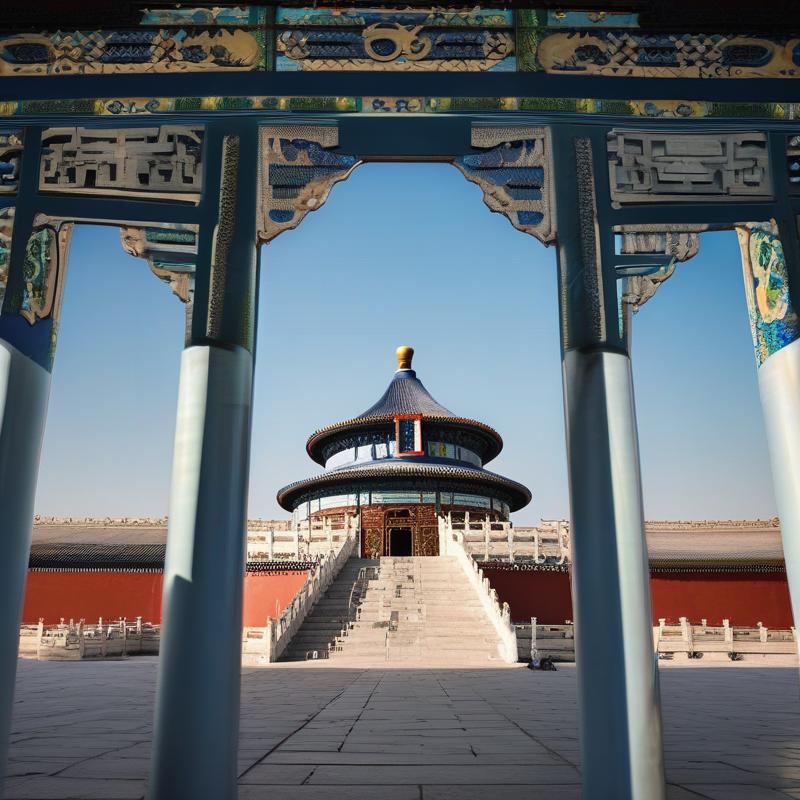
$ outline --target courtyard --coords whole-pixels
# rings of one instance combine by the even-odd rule
[[[380,798],[384,800],[572,800],[580,794],[580,774],[575,665],[560,665],[557,672],[533,672],[521,666],[479,669],[369,669],[307,664],[282,664],[243,671],[239,766],[239,797],[295,800]],[[144,798],[149,764],[157,658],[145,657],[119,661],[66,663],[19,661],[6,797],[10,800],[64,798],[87,800]],[[776,800],[800,797],[800,702],[795,659],[788,657],[764,662],[660,662],[669,800]]]

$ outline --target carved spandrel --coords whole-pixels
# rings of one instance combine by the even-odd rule
[[[193,298],[197,251],[197,226],[173,224],[160,226],[120,226],[120,236],[123,249],[132,256],[145,259],[154,275],[169,285],[176,296],[184,303],[190,303]]]
[[[35,228],[27,242],[23,268],[23,277],[24,285],[19,312],[32,326],[42,319],[53,318],[53,347],[55,342],[63,292],[69,246],[73,227],[73,223],[54,221],[48,224]]]
[[[773,196],[766,137],[763,133],[677,134],[613,130],[608,135],[609,173],[611,196],[614,204],[657,202],[689,202],[712,198],[724,201],[745,201]]]
[[[259,219],[259,239],[263,242],[270,241],[283,231],[296,228],[308,212],[323,206],[334,184],[347,178],[360,162],[356,156],[338,153],[332,150],[338,143],[338,130],[332,126],[289,126],[262,127],[260,134]]]
[[[665,260],[664,265],[650,274],[629,276],[623,279],[621,302],[632,306],[635,313],[646,302],[653,297],[660,286],[674,274],[677,263],[686,261],[699,253],[700,241],[699,233],[694,232],[659,230],[622,232],[621,253],[627,255],[663,255]]]
[[[151,28],[134,30],[59,31],[52,33],[23,33],[0,37],[0,76],[86,75],[132,73],[232,72],[257,70],[263,66],[263,50],[256,32],[236,29]]]
[[[546,128],[508,127],[473,127],[470,144],[481,152],[461,157],[453,163],[469,180],[482,188],[485,203],[493,211],[505,215],[515,228],[535,237],[545,244],[552,242],[555,237],[552,215],[552,186],[549,132]]]
[[[117,129],[108,130],[76,127],[47,129],[42,136],[42,152],[39,189],[44,192],[66,192],[199,202],[202,185],[202,153],[203,127],[164,125],[157,127]]]

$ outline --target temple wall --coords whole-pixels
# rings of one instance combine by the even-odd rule
[[[732,625],[755,626],[758,621],[770,628],[790,628],[793,624],[786,574],[782,572],[685,572],[659,572],[651,575],[652,612],[654,626],[661,617],[673,624],[685,616],[692,624],[706,618],[709,625],[720,625],[723,619],[729,619]],[[493,567],[483,562],[482,569],[499,595],[500,601],[509,603],[513,621],[528,622],[535,616],[540,624],[560,624],[573,619],[569,573],[554,571],[511,570]]]
[[[124,617],[132,621],[140,615],[144,622],[161,623],[161,609],[163,576],[161,572],[80,571],[28,571],[22,622],[26,624],[35,624],[43,617],[46,625],[58,623],[61,618],[78,620],[82,618],[92,624],[100,618],[111,621]],[[245,578],[243,624],[249,626],[263,626],[267,618],[279,616],[306,580],[309,571],[300,569],[283,572],[247,572]]]

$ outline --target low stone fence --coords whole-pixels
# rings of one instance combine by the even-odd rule
[[[317,601],[322,596],[339,573],[346,562],[352,556],[357,540],[355,536],[349,536],[340,550],[328,552],[311,571],[303,586],[299,590],[290,604],[278,619],[268,619],[265,627],[244,627],[242,633],[242,666],[261,665],[277,661]]]
[[[755,628],[732,626],[728,620],[723,620],[722,626],[708,626],[706,620],[702,620],[700,625],[692,625],[685,617],[681,617],[678,625],[667,625],[664,619],[659,619],[659,625],[654,628],[654,646],[659,654],[674,655],[679,654],[689,658],[697,658],[702,657],[738,659],[758,656],[798,654],[795,629],[769,629],[760,623]]]
[[[107,624],[101,618],[97,624],[87,625],[84,620],[64,622],[54,626],[45,626],[41,620],[38,625],[22,625],[20,629],[19,656],[23,658],[66,661],[97,658],[124,658],[131,655],[154,655],[158,653],[160,640],[160,626],[144,623],[139,616],[134,623],[123,619]]]
[[[653,628],[654,651],[662,658],[674,658],[722,660],[739,660],[778,655],[796,655],[798,651],[795,629],[769,629],[759,623],[756,627],[732,626],[728,620],[723,620],[722,626],[709,626],[706,619],[698,625],[693,625],[683,616],[677,625],[667,625],[664,619],[659,620],[659,625]],[[570,622],[563,625],[540,625],[533,617],[530,624],[519,624],[515,625],[519,660],[524,662],[547,657],[554,661],[575,661],[574,625]]]
[[[360,518],[358,514],[353,515],[345,514],[343,520],[337,521],[327,518],[304,520],[287,528],[277,529],[247,529],[247,561],[282,559],[292,559],[299,560],[304,557],[324,556],[330,552],[339,550],[349,538],[357,538],[360,530]]]

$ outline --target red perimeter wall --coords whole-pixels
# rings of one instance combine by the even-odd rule
[[[712,625],[720,625],[723,618],[728,618],[733,625],[754,626],[759,621],[768,627],[785,629],[792,626],[792,615],[785,573],[753,572],[711,572],[683,572],[655,573],[651,575],[651,588],[653,623],[657,624],[659,618],[666,618],[668,623],[676,623],[682,615],[697,625],[703,617]],[[522,622],[536,616],[540,624],[563,624],[566,619],[573,619],[569,576],[568,572],[511,570],[495,569],[482,565],[483,571],[497,591],[501,601],[510,603],[512,620]]]
[[[652,574],[651,589],[654,625],[663,616],[670,624],[683,615],[695,624],[705,617],[711,625],[718,625],[726,617],[735,625],[752,626],[759,621],[772,628],[790,628],[793,622],[785,573],[747,572],[729,573],[672,572]],[[161,617],[162,573],[127,572],[49,572],[29,571],[23,613],[23,622],[34,625],[42,616],[47,624],[57,623],[61,617],[94,622],[100,617],[109,620],[141,616],[145,622],[160,623]],[[565,572],[509,570],[484,567],[484,572],[502,601],[509,602],[514,621],[529,621],[533,615],[543,624],[562,624],[572,617],[569,574]],[[283,610],[306,580],[307,570],[293,570],[284,572],[247,572],[245,578],[243,625],[260,627]]]
[[[28,571],[22,622],[35,625],[42,616],[46,624],[56,624],[60,618],[96,622],[100,616],[109,621],[124,617],[131,619],[141,616],[145,622],[161,623],[162,577],[160,572],[86,572]],[[264,626],[268,617],[280,614],[306,580],[308,570],[293,570],[285,572],[247,572],[245,578],[243,625]]]

